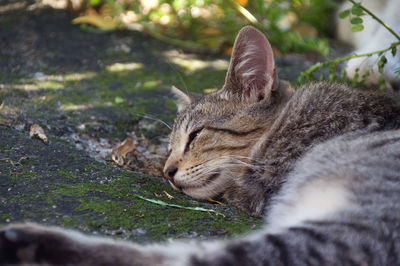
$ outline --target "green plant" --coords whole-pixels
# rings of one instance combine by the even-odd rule
[[[78,18],[77,23],[87,23],[97,27],[107,29],[126,28],[145,32],[160,40],[188,49],[200,52],[218,52],[222,51],[228,53],[235,36],[241,27],[248,24],[254,25],[266,34],[274,46],[283,53],[296,51],[297,52],[313,50],[327,56],[329,50],[327,40],[320,37],[327,35],[329,22],[329,14],[335,8],[334,0],[255,0],[251,1],[243,0],[109,0],[102,1],[95,0],[89,0],[85,19]]]
[[[364,29],[362,16],[369,15],[383,27],[387,29],[398,41],[391,43],[390,46],[383,49],[362,54],[354,54],[315,64],[305,71],[300,74],[298,81],[299,84],[313,80],[315,80],[315,74],[323,68],[327,68],[329,71],[329,81],[339,81],[348,82],[345,70],[343,68],[339,77],[336,72],[338,65],[343,62],[354,58],[367,57],[378,55],[378,59],[377,64],[380,75],[379,80],[379,86],[380,90],[385,90],[386,86],[383,74],[383,69],[387,62],[387,59],[384,54],[390,50],[393,56],[395,56],[397,52],[397,48],[400,44],[400,36],[379,18],[369,10],[359,3],[352,0],[348,0],[353,4],[351,8],[343,11],[338,15],[342,19],[349,18],[352,25],[350,29],[354,32],[358,32]],[[363,84],[366,78],[370,73],[369,72],[361,73],[360,74],[358,68],[352,81],[352,85]],[[321,79],[325,79],[325,75],[322,71],[319,78]],[[400,70],[397,68],[396,73],[400,75]]]

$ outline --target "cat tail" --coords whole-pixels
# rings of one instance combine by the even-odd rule
[[[44,227],[33,224],[12,225],[0,231],[0,264],[24,264],[28,263],[42,264],[107,265],[213,265],[351,265],[390,265],[389,261],[385,259],[390,241],[382,237],[376,239],[376,232],[367,226],[360,224],[329,221],[307,223],[302,226],[291,227],[279,233],[272,233],[262,230],[244,238],[228,241],[181,241],[164,245],[153,245],[141,246],[125,242],[93,237],[89,237],[77,232],[53,227]]]

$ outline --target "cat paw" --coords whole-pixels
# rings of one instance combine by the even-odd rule
[[[41,263],[47,264],[48,263],[64,263],[63,258],[65,258],[65,248],[65,243],[68,242],[67,237],[58,233],[53,229],[47,229],[47,228],[32,224],[16,224],[18,225],[13,225],[0,229],[0,265],[8,264]],[[58,248],[63,246],[63,249]]]

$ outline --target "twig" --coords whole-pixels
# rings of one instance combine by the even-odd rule
[[[390,50],[395,46],[400,45],[400,42],[395,42],[397,43],[392,43],[389,47],[384,49],[368,53],[360,54],[354,54],[338,58],[335,59],[322,62],[319,62],[313,65],[309,68],[300,74],[304,76],[308,75],[314,72],[320,68],[327,66],[331,64],[336,64],[336,65],[344,61],[346,61],[354,58],[367,57],[377,54],[382,54]]]
[[[156,121],[164,125],[169,129],[172,130],[172,127],[166,122],[158,118],[145,114],[139,114],[135,113],[134,115],[147,119],[151,120]]]
[[[163,206],[167,206],[171,207],[184,209],[198,211],[207,212],[211,212],[224,217],[225,219],[225,215],[224,214],[217,211],[211,209],[207,209],[200,207],[191,207],[183,206],[175,204],[167,203],[163,201],[154,199],[150,199],[137,194],[132,195],[140,199],[156,204]]]

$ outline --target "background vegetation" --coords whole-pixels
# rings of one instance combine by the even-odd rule
[[[222,52],[229,54],[236,33],[243,25],[252,24],[264,32],[277,50],[283,53],[292,52],[300,52],[313,50],[325,55],[329,53],[328,43],[325,38],[333,31],[330,27],[336,4],[335,0],[193,0],[87,0],[82,2],[81,16],[73,21],[77,23],[88,24],[102,30],[108,30],[127,27],[127,28],[145,31],[157,38],[191,50],[211,52]]]

